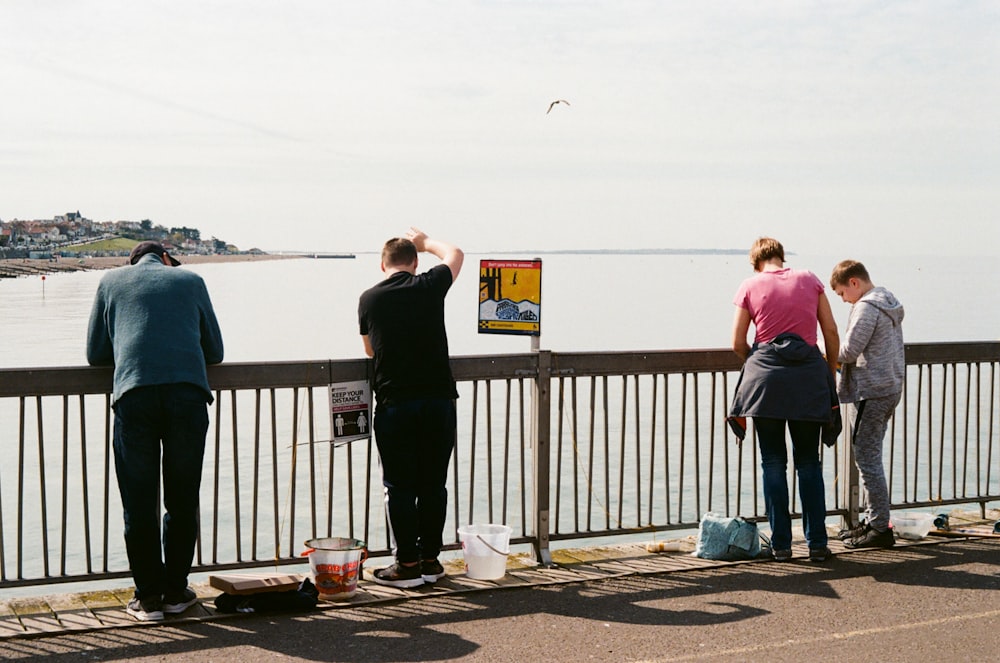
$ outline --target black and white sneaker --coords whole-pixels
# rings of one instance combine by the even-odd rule
[[[180,592],[165,594],[162,603],[162,609],[165,614],[180,614],[199,601],[194,591],[189,588],[186,588]]]
[[[844,546],[851,549],[866,548],[892,548],[895,544],[895,539],[894,534],[891,528],[883,531],[877,530],[870,526],[866,526],[865,530],[858,535],[845,541]]]
[[[422,579],[427,583],[434,583],[446,575],[444,567],[440,564],[438,560],[434,559],[435,560],[424,560],[420,563]]]
[[[819,548],[809,548],[809,560],[812,562],[816,562],[820,563],[825,562],[832,557],[832,553],[828,547],[824,546]]]
[[[846,541],[857,537],[864,533],[868,528],[867,521],[861,521],[857,526],[839,530],[839,531],[836,537],[842,541]]]
[[[780,562],[784,562],[792,560],[792,549],[771,549],[771,555],[774,560]]]
[[[409,566],[396,563],[391,566],[375,570],[372,576],[374,581],[378,584],[400,588],[413,588],[424,584],[424,580],[420,563]]]
[[[152,598],[141,600],[134,596],[127,604],[126,609],[127,613],[139,621],[164,621],[164,616],[163,606],[160,599],[156,598]]]

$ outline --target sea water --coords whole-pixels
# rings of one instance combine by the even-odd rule
[[[542,259],[541,347],[559,352],[729,348],[733,315],[732,298],[741,280],[753,273],[745,255],[555,254],[557,255],[467,255],[463,271],[448,297],[446,313],[452,356],[527,352],[532,346],[528,337],[478,333],[479,284],[478,269],[480,259]],[[364,356],[357,323],[357,295],[381,279],[378,254],[359,254],[355,259],[304,259],[184,265],[204,277],[223,331],[227,362],[251,362],[346,359]],[[907,342],[986,341],[1000,337],[1000,314],[992,294],[983,295],[984,286],[998,281],[997,259],[973,256],[959,261],[916,257],[864,258],[876,284],[890,288],[907,308],[904,329]],[[84,366],[87,322],[96,287],[104,272],[94,271],[0,280],[0,368]],[[789,256],[788,266],[813,270],[825,282],[838,257]],[[851,308],[827,291],[841,331]],[[0,439],[0,453],[12,453],[16,440]],[[435,260],[423,255],[420,266],[426,270]]]
[[[732,298],[741,280],[753,273],[743,255],[542,254],[541,347],[558,352],[721,348],[730,346],[733,311]],[[358,294],[381,279],[378,254],[361,254],[353,259],[302,259],[185,265],[204,277],[224,335],[226,362],[255,362],[358,358],[364,356],[357,321]],[[988,288],[1000,275],[999,261],[990,257],[969,257],[959,261],[917,257],[864,258],[875,283],[893,290],[906,309],[904,332],[907,342],[982,341],[1000,338],[1000,308]],[[0,280],[0,367],[85,366],[86,326],[94,294],[103,272],[94,271]],[[527,254],[520,256],[467,255],[463,271],[448,297],[446,311],[451,355],[520,353],[531,349],[528,337],[478,333],[479,259],[539,257]],[[789,256],[788,266],[813,270],[825,284],[837,257]],[[834,315],[842,332],[851,308],[828,290]],[[432,257],[422,257],[421,268],[434,264]]]

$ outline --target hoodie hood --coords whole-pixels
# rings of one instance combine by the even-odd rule
[[[892,293],[883,287],[874,287],[859,300],[859,303],[863,303],[871,305],[883,312],[891,319],[894,325],[900,325],[904,317],[904,307]]]

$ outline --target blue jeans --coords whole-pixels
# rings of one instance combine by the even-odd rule
[[[199,494],[208,421],[207,403],[210,396],[202,389],[192,384],[180,383],[140,387],[126,392],[114,405],[114,448],[116,472],[123,509],[126,548],[138,599],[159,598],[164,594],[181,591],[186,587],[198,532]],[[161,539],[159,499],[162,451],[163,514]]]
[[[374,431],[382,465],[387,512],[397,561],[407,563],[438,558],[442,545],[442,534],[447,512],[447,471],[455,443],[456,429],[456,408],[452,399],[421,399],[397,402],[390,405],[377,405],[374,418]]]
[[[754,423],[760,449],[763,474],[763,491],[771,532],[771,541],[773,550],[786,550],[791,548],[792,540],[787,473],[787,448],[785,436],[786,424],[792,440],[793,456],[802,510],[804,535],[810,549],[818,549],[827,546],[825,491],[819,452],[821,424],[817,422],[789,421],[780,419],[754,418]]]

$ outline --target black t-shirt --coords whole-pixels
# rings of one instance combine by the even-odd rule
[[[452,284],[451,269],[446,265],[438,265],[424,273],[415,276],[407,272],[396,272],[361,295],[358,309],[360,333],[368,336],[374,355],[375,376],[373,388],[381,404],[424,398],[458,398],[455,382],[450,369],[448,346],[444,318],[444,298]]]

